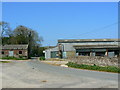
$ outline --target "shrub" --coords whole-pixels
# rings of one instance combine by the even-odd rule
[[[46,57],[42,56],[38,59],[41,60],[45,60],[45,58]]]
[[[104,67],[95,65],[91,65],[79,64],[71,62],[69,62],[65,65],[69,65],[67,66],[77,68],[83,69],[94,70],[102,71],[111,72],[120,73],[120,68],[112,66],[108,66]]]
[[[23,56],[19,56],[19,58],[23,58]]]

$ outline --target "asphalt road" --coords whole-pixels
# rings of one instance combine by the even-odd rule
[[[34,60],[32,61],[17,61],[10,63],[6,63],[0,64],[0,67],[2,67],[2,88],[118,88],[118,74],[114,73],[101,72],[93,71],[84,70],[69,68],[62,67],[58,66],[54,66],[42,63],[40,61]]]

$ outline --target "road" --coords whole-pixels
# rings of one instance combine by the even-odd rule
[[[2,67],[2,87],[5,88],[118,88],[118,74],[114,73],[100,72],[95,71],[83,70],[78,69],[68,68],[57,66],[49,65],[36,60],[32,60],[34,61],[15,61],[10,63],[6,63],[0,64],[0,67]]]

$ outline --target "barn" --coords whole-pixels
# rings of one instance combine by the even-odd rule
[[[120,44],[120,40],[116,39],[62,39],[58,40],[58,43],[56,47],[55,48],[51,48],[44,51],[45,53],[45,57],[46,59],[53,58],[61,57],[62,58],[74,57],[79,56],[95,56],[110,57],[118,57],[120,54],[120,50],[119,46]]]

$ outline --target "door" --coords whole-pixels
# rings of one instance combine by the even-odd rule
[[[9,56],[14,56],[14,51],[9,51]]]
[[[113,52],[108,52],[108,57],[114,57],[115,55],[115,53]]]
[[[67,52],[63,52],[63,58],[67,58],[66,53]]]
[[[59,56],[58,57],[58,52],[56,51],[52,51],[51,54],[51,58],[58,58]]]

